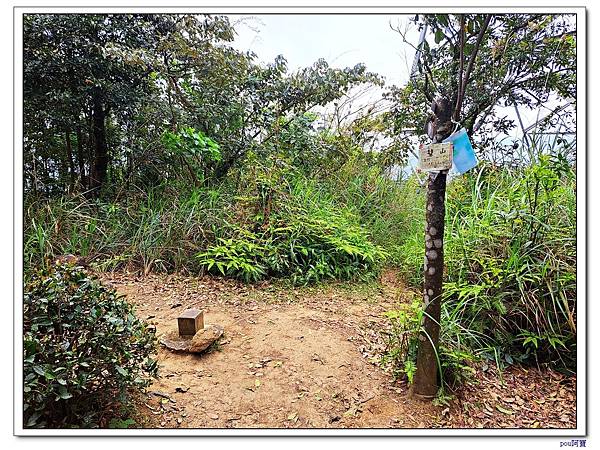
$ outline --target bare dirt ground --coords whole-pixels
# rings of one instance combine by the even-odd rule
[[[153,384],[141,406],[142,426],[156,428],[420,428],[443,427],[468,428],[575,428],[575,380],[549,370],[542,372],[514,367],[504,371],[501,378],[494,369],[478,370],[474,380],[465,386],[448,405],[437,406],[410,398],[405,382],[396,382],[379,366],[377,356],[382,350],[381,333],[387,326],[383,313],[410,299],[412,295],[396,278],[394,272],[385,272],[378,283],[364,284],[334,283],[319,287],[291,288],[267,283],[253,286],[209,277],[189,278],[172,275],[151,275],[140,278],[122,273],[106,274],[101,276],[136,305],[137,314],[156,326],[158,336],[175,327],[177,315],[192,306],[204,310],[206,322],[224,326],[225,334],[218,344],[201,355],[178,353],[163,348],[159,349],[160,378]]]

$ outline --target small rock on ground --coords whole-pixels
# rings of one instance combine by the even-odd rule
[[[181,337],[176,330],[172,330],[165,334],[160,340],[161,344],[172,350],[189,352],[194,353],[199,353],[205,350],[222,336],[224,330],[222,326],[214,324],[208,324],[203,329],[198,331],[191,339],[186,337]]]

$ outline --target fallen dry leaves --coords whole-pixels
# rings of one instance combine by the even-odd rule
[[[487,371],[477,370],[473,379],[462,386],[450,403],[450,411],[436,426],[448,428],[576,428],[576,376],[569,377],[548,368],[527,368],[516,366],[510,366],[499,373],[496,368],[491,367]]]

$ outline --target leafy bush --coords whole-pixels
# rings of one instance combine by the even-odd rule
[[[304,284],[329,279],[365,279],[376,273],[385,260],[386,254],[381,247],[371,243],[365,230],[350,218],[331,212],[321,212],[320,217],[303,213],[291,216],[274,216],[266,229],[257,233],[239,229],[235,237],[228,239],[221,239],[219,243],[198,254],[200,264],[213,273],[239,278],[248,281],[258,281],[268,276],[289,278],[296,284]]]
[[[361,224],[359,217],[354,210],[336,199],[328,190],[314,179],[310,179],[290,165],[284,154],[261,162],[251,155],[256,164],[248,167],[242,174],[245,195],[237,197],[237,216],[234,225],[227,224],[227,235],[197,255],[199,264],[210,272],[250,281],[256,281],[269,277],[289,278],[294,284],[304,284],[329,279],[365,279],[379,272],[388,255],[382,247],[373,243],[366,227]]]
[[[79,268],[68,266],[58,266],[33,275],[24,288],[24,423],[26,427],[97,427],[100,414],[117,400],[125,401],[128,389],[141,389],[149,385],[149,377],[157,374],[157,363],[151,356],[155,350],[156,340],[154,332],[135,316],[133,308],[115,290],[107,288]]]
[[[222,157],[219,145],[201,131],[197,131],[191,127],[183,127],[179,132],[175,133],[168,131],[164,132],[161,139],[164,146],[171,152],[173,156],[181,159],[188,170],[192,182],[196,185],[202,184],[204,182],[210,167],[213,162],[221,161]]]
[[[241,279],[247,282],[254,282],[259,280],[266,275],[266,268],[263,263],[265,256],[265,248],[255,242],[259,239],[252,233],[245,233],[246,236],[239,236],[235,238],[224,239],[220,238],[218,244],[208,248],[208,250],[197,255],[201,266],[214,273],[219,273],[224,276],[228,276]]]

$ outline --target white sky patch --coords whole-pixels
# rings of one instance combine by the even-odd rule
[[[362,14],[259,14],[255,15],[229,15],[237,33],[232,46],[241,51],[253,51],[261,63],[270,63],[279,55],[283,55],[288,62],[288,70],[292,72],[311,65],[320,58],[324,58],[331,67],[339,68],[352,67],[360,63],[365,64],[368,71],[374,72],[384,77],[387,86],[394,84],[400,86],[407,84],[415,53],[414,46],[418,44],[419,32],[415,24],[410,21],[413,15]],[[559,103],[551,96],[544,107],[532,109],[521,107],[520,111],[524,126],[528,127],[548,114]],[[509,135],[499,134],[497,140],[520,138],[522,134],[514,108],[497,106],[498,116],[506,116],[514,121],[516,126]],[[354,103],[356,107],[378,100],[383,90],[375,88],[366,96]],[[401,30],[412,45],[405,43],[402,36],[391,27]]]
[[[245,16],[229,15],[238,33],[233,47],[243,51],[249,50],[257,54],[259,60],[266,63],[271,62],[280,54],[286,58],[291,71],[312,65],[318,58],[323,58],[334,68],[352,67],[359,63],[364,63],[368,70],[384,76],[387,84],[403,85],[407,82],[414,55],[414,49],[404,43],[400,35],[390,27],[390,24],[403,30],[410,27],[408,36],[416,43],[418,39],[418,32],[415,26],[409,25],[409,15],[263,15]]]

